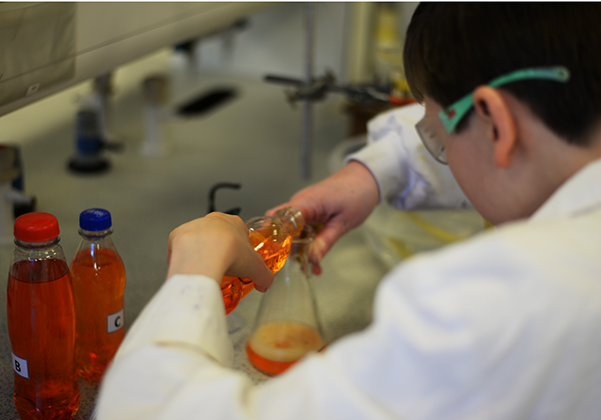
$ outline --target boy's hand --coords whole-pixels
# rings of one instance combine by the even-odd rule
[[[172,231],[169,237],[168,254],[168,278],[175,274],[201,274],[213,278],[219,283],[224,275],[244,277],[253,280],[258,291],[265,292],[272,283],[274,275],[265,264],[257,252],[252,248],[248,235],[248,229],[244,223],[239,217],[216,212],[184,224]]]
[[[291,206],[301,210],[307,224],[317,227],[318,232],[309,252],[309,256],[313,264],[313,271],[316,275],[321,273],[320,261],[340,237],[363,222],[369,215],[377,204],[379,199],[377,184],[370,171],[362,164],[353,160],[344,167],[326,179],[296,193],[289,202],[278,206],[265,213],[272,216],[281,208]]]

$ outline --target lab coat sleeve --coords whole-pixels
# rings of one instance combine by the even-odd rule
[[[447,209],[472,208],[471,204],[459,187],[448,166],[436,162],[427,151],[421,142],[414,126],[423,117],[424,109],[422,105],[414,104],[389,111],[374,118],[368,124],[368,145],[361,150],[344,158],[346,163],[352,160],[360,162],[370,170],[378,185],[380,202],[386,200],[394,207],[404,210]]]
[[[121,419],[158,418],[157,413],[172,400],[172,395],[179,390],[190,374],[197,369],[214,365],[231,366],[233,361],[233,346],[227,332],[227,323],[220,289],[215,281],[204,276],[176,275],[167,280],[143,310],[128,332],[107,372],[101,388],[98,409],[98,419]]]

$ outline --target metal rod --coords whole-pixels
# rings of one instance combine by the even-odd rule
[[[311,98],[306,98],[303,102],[302,140],[302,150],[301,154],[302,164],[302,177],[306,180],[310,178],[311,174],[311,151],[312,129],[312,102]],[[305,82],[306,86],[310,86],[313,81],[313,46],[314,16],[313,3],[307,2],[305,5]]]
[[[291,78],[272,75],[266,75],[263,79],[267,82],[275,83],[292,85],[298,87],[302,86],[304,81],[300,80]]]

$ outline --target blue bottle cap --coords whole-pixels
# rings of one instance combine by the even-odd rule
[[[112,225],[111,215],[109,211],[102,209],[98,208],[94,208],[83,211],[80,215],[80,228],[87,231],[100,231],[109,229]]]

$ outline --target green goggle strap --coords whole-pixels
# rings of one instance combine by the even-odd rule
[[[495,79],[487,85],[491,87],[497,87],[515,81],[529,79],[546,79],[561,82],[565,82],[569,80],[570,76],[569,70],[565,67],[561,66],[555,67],[532,68],[515,71],[506,75],[503,75]],[[458,100],[447,108],[439,112],[438,116],[444,127],[446,132],[450,135],[455,129],[458,123],[473,105],[472,96],[473,98],[473,92]]]

